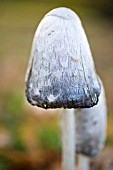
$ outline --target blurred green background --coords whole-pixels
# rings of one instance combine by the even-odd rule
[[[68,1],[60,0],[20,0],[0,0],[0,170],[18,170],[23,169],[30,170],[34,169],[43,170],[58,170],[60,160],[61,144],[57,110],[55,113],[47,111],[47,113],[42,109],[37,109],[28,104],[25,97],[25,86],[24,79],[30,52],[34,33],[40,21],[47,12],[56,7],[63,6],[71,8],[79,15],[81,19],[89,40],[95,63],[97,70],[104,83],[106,93],[108,109],[108,124],[106,146],[105,148],[113,148],[113,75],[113,0],[102,0],[98,1],[82,0],[77,1],[73,0]]]

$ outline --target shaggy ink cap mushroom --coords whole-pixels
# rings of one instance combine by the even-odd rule
[[[88,108],[93,106],[97,104],[101,89],[100,88],[100,84],[97,77],[93,60],[88,41],[83,28],[80,20],[78,16],[71,10],[67,8],[56,8],[45,15],[38,27],[34,36],[29,65],[26,76],[26,95],[29,102],[33,105],[47,109],[50,108]]]

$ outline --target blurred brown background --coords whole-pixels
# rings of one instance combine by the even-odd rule
[[[102,0],[98,1],[82,0],[77,1],[73,0],[69,0],[65,1],[61,0],[17,0],[0,0],[0,170],[18,170],[23,169],[30,170],[34,169],[43,170],[59,170],[61,157],[60,155],[61,149],[60,134],[57,110],[55,113],[48,111],[47,113],[41,109],[39,110],[29,105],[26,100],[25,95],[25,86],[24,79],[30,53],[33,36],[39,22],[47,12],[56,7],[63,6],[71,8],[79,15],[81,19],[89,40],[95,63],[97,70],[104,83],[106,93],[108,109],[108,122],[107,137],[105,151],[109,149],[113,150],[113,0]],[[113,154],[109,157],[113,158]]]

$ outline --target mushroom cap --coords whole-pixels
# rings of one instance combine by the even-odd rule
[[[82,109],[77,111],[75,111],[76,121],[76,151],[79,153],[81,153],[87,156],[94,157],[98,155],[102,149],[103,149],[106,137],[106,132],[107,116],[107,112],[105,95],[104,88],[101,81],[101,93],[99,97],[99,101],[97,105],[91,108]]]
[[[56,8],[45,15],[38,27],[34,36],[29,65],[26,76],[26,94],[28,101],[32,104],[46,109],[49,108],[86,108],[91,107],[97,104],[101,89],[100,88],[100,84],[97,77],[93,60],[89,45],[83,28],[80,20],[78,16],[71,10],[67,8]]]

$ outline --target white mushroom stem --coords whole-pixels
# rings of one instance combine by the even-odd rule
[[[78,155],[78,169],[81,170],[90,170],[90,158],[87,157],[83,155]]]
[[[66,109],[62,111],[61,116],[61,124],[62,140],[62,170],[75,170],[75,145],[76,147],[75,142],[75,135],[76,137],[75,132],[75,120],[74,109]]]

